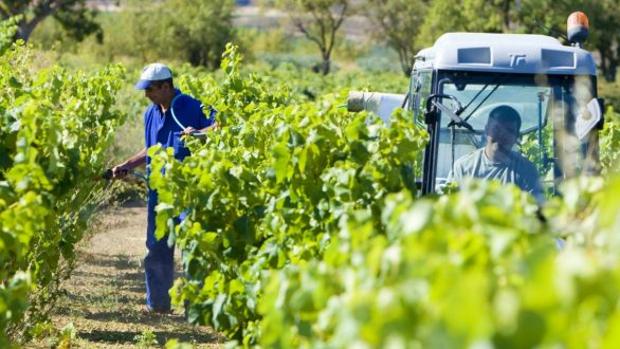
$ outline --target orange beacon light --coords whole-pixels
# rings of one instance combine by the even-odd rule
[[[589,32],[589,21],[587,16],[581,11],[577,11],[572,13],[567,20],[567,36],[569,41],[573,46],[582,47],[583,42],[587,39]]]

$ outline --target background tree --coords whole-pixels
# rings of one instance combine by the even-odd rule
[[[161,39],[162,49],[167,56],[178,56],[196,66],[201,65],[215,70],[220,66],[221,56],[225,49],[226,43],[232,41],[235,35],[232,20],[235,0],[168,0],[160,7],[158,17],[162,21],[158,23],[162,28],[155,39]]]
[[[101,16],[102,25],[105,29],[105,40],[103,45],[91,45],[91,52],[96,52],[99,57],[111,62],[122,60],[126,57],[138,58],[140,66],[148,62],[166,60],[170,63],[188,62],[192,65],[215,69],[219,67],[226,43],[234,40],[236,33],[232,20],[235,0],[168,0],[157,2],[150,0],[132,0],[124,3],[120,11],[110,16]],[[57,34],[50,31],[46,41],[54,42]],[[35,39],[40,40],[38,32]]]
[[[296,28],[308,39],[315,43],[318,47],[321,53],[322,61],[320,71],[325,75],[330,72],[331,64],[331,56],[336,40],[336,34],[342,25],[346,17],[352,14],[352,5],[350,0],[278,0],[274,3],[280,8],[287,12]]]
[[[417,44],[416,37],[423,22],[429,5],[430,0],[368,0],[365,9],[365,14],[378,30],[373,32],[373,36],[380,42],[386,42],[388,46],[395,50],[398,54],[401,67],[405,75],[409,75],[413,66],[415,53],[422,47]]]
[[[418,36],[418,42],[427,46],[432,45],[437,38],[444,33],[461,31],[472,32],[493,32],[497,33],[514,31],[518,29],[519,25],[518,20],[521,7],[521,0],[462,0],[458,1],[450,0],[432,0],[427,15],[425,18]]]
[[[85,36],[95,33],[100,42],[104,36],[100,26],[95,22],[96,10],[88,9],[85,5],[85,0],[0,0],[0,19],[5,20],[11,17],[20,16],[16,38],[28,41],[34,29],[47,17],[53,16],[72,37],[78,40],[82,40]]]

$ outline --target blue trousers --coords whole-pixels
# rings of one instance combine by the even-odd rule
[[[146,288],[146,304],[151,309],[159,311],[168,311],[171,307],[170,297],[168,293],[173,284],[174,278],[174,246],[168,246],[168,240],[167,236],[158,241],[155,236],[155,207],[157,203],[157,195],[155,191],[149,190],[147,205],[147,230],[146,245],[148,252],[144,260]]]

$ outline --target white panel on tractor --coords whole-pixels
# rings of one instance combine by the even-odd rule
[[[440,70],[495,72],[534,74],[596,75],[596,67],[592,55],[587,51],[577,47],[564,46],[555,38],[542,35],[518,34],[465,33],[448,33],[443,35],[435,42],[434,46],[420,51],[416,57],[416,67]]]

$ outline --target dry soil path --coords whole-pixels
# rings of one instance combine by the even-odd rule
[[[209,328],[192,326],[184,322],[183,316],[177,311],[171,315],[155,315],[144,312],[145,287],[142,260],[145,254],[145,243],[146,207],[125,207],[110,209],[101,215],[96,234],[80,247],[80,255],[78,265],[71,278],[64,283],[67,294],[59,303],[52,319],[57,329],[73,322],[76,332],[76,339],[72,342],[76,348],[132,348],[157,347],[163,345],[169,339],[176,338],[184,342],[193,343],[196,348],[219,348],[224,340]]]

